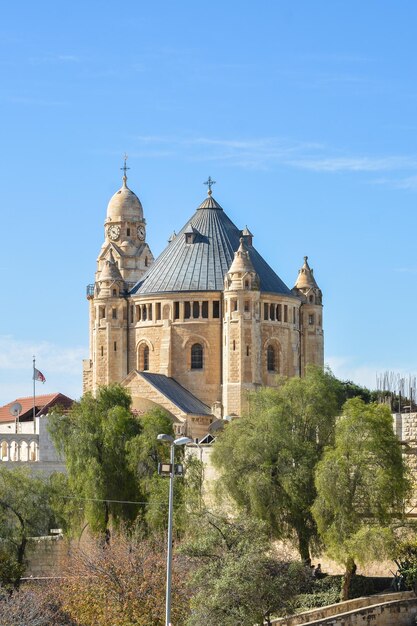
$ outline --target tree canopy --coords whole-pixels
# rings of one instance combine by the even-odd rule
[[[332,374],[310,366],[304,378],[294,378],[283,381],[278,388],[265,388],[252,395],[248,414],[232,422],[217,439],[213,452],[213,460],[216,466],[222,470],[221,482],[229,496],[249,513],[266,522],[272,534],[278,538],[296,538],[301,557],[308,560],[311,542],[317,538],[317,529],[311,511],[315,496],[314,472],[325,446],[333,442],[335,417],[338,411],[337,381]]]
[[[172,423],[166,413],[158,410],[137,418],[131,412],[131,398],[127,390],[116,384],[99,388],[96,398],[88,393],[65,414],[59,411],[52,412],[49,422],[50,433],[59,452],[64,456],[68,474],[68,487],[75,500],[78,510],[83,505],[83,517],[93,532],[108,534],[111,526],[117,526],[120,522],[129,523],[137,519],[138,515],[143,519],[144,507],[151,495],[150,483],[157,469],[157,449],[159,458],[164,459],[168,453],[167,447],[156,441],[157,432],[172,433]],[[67,505],[67,515],[71,509],[71,505]]]
[[[316,477],[317,498],[313,506],[313,514],[329,555],[346,567],[343,598],[348,596],[350,578],[356,569],[355,562],[364,562],[389,555],[394,539],[394,529],[401,521],[409,487],[400,444],[393,431],[391,413],[385,405],[365,404],[359,397],[345,403],[342,417],[337,420],[334,447],[326,449],[323,458],[317,466]]]
[[[292,563],[287,556],[276,553],[272,550],[270,541],[265,524],[244,515],[231,519],[222,514],[206,513],[196,518],[187,542],[180,550],[194,561],[194,570],[189,583],[193,592],[190,616],[186,622],[187,626],[219,626],[246,626],[250,624],[270,624],[272,616],[292,613],[294,599],[303,587],[307,577],[311,578],[309,571],[299,563]]]
[[[51,505],[51,489],[48,481],[39,477],[33,477],[25,468],[18,468],[11,470],[0,466],[0,582],[3,587],[11,587],[18,588],[20,580],[25,568],[25,554],[28,541],[30,537],[48,534],[54,517]]]

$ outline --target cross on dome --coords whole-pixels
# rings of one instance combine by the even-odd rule
[[[209,176],[207,182],[206,180],[203,184],[207,185],[208,187],[208,195],[211,196],[212,194],[212,193],[211,189],[212,185],[216,184],[216,181],[212,180],[211,177],[212,176]]]
[[[125,183],[127,180],[127,176],[126,172],[130,169],[127,165],[127,162],[128,156],[126,152],[124,155],[124,164],[122,168],[120,168],[124,173],[123,179]]]

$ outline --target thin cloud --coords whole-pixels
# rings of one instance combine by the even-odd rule
[[[185,137],[143,135],[135,137],[141,147],[140,156],[161,157],[174,155],[190,161],[217,161],[234,167],[269,169],[277,165],[320,173],[396,173],[395,177],[384,176],[369,182],[376,184],[382,184],[404,189],[417,189],[417,157],[404,155],[387,155],[381,156],[332,154],[329,148],[317,142],[298,142],[283,138],[267,137],[252,139],[208,137],[203,136]],[[205,148],[204,152],[201,151],[201,146]],[[400,171],[403,175],[398,177]],[[156,151],[153,146],[158,146]]]

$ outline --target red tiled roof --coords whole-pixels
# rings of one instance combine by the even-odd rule
[[[70,398],[60,393],[51,393],[53,394],[37,395],[35,398],[35,412],[37,416],[39,413],[46,414],[49,408],[58,405],[62,406],[66,409],[70,408],[74,401]],[[15,400],[1,407],[0,408],[0,422],[6,422],[14,420],[8,409],[16,402],[19,402],[22,406],[22,411],[19,417],[19,420],[32,419],[33,409],[33,396],[17,398]]]

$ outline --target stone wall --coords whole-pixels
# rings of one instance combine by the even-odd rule
[[[362,626],[373,622],[377,626],[410,626],[416,624],[417,608],[417,598],[413,592],[385,594],[355,599],[306,612],[287,618],[276,619],[271,623],[277,626],[304,626],[308,624],[312,626]]]
[[[26,552],[27,566],[24,576],[26,578],[62,576],[65,562],[69,549],[69,544],[61,535],[56,536],[48,536],[30,539]]]

